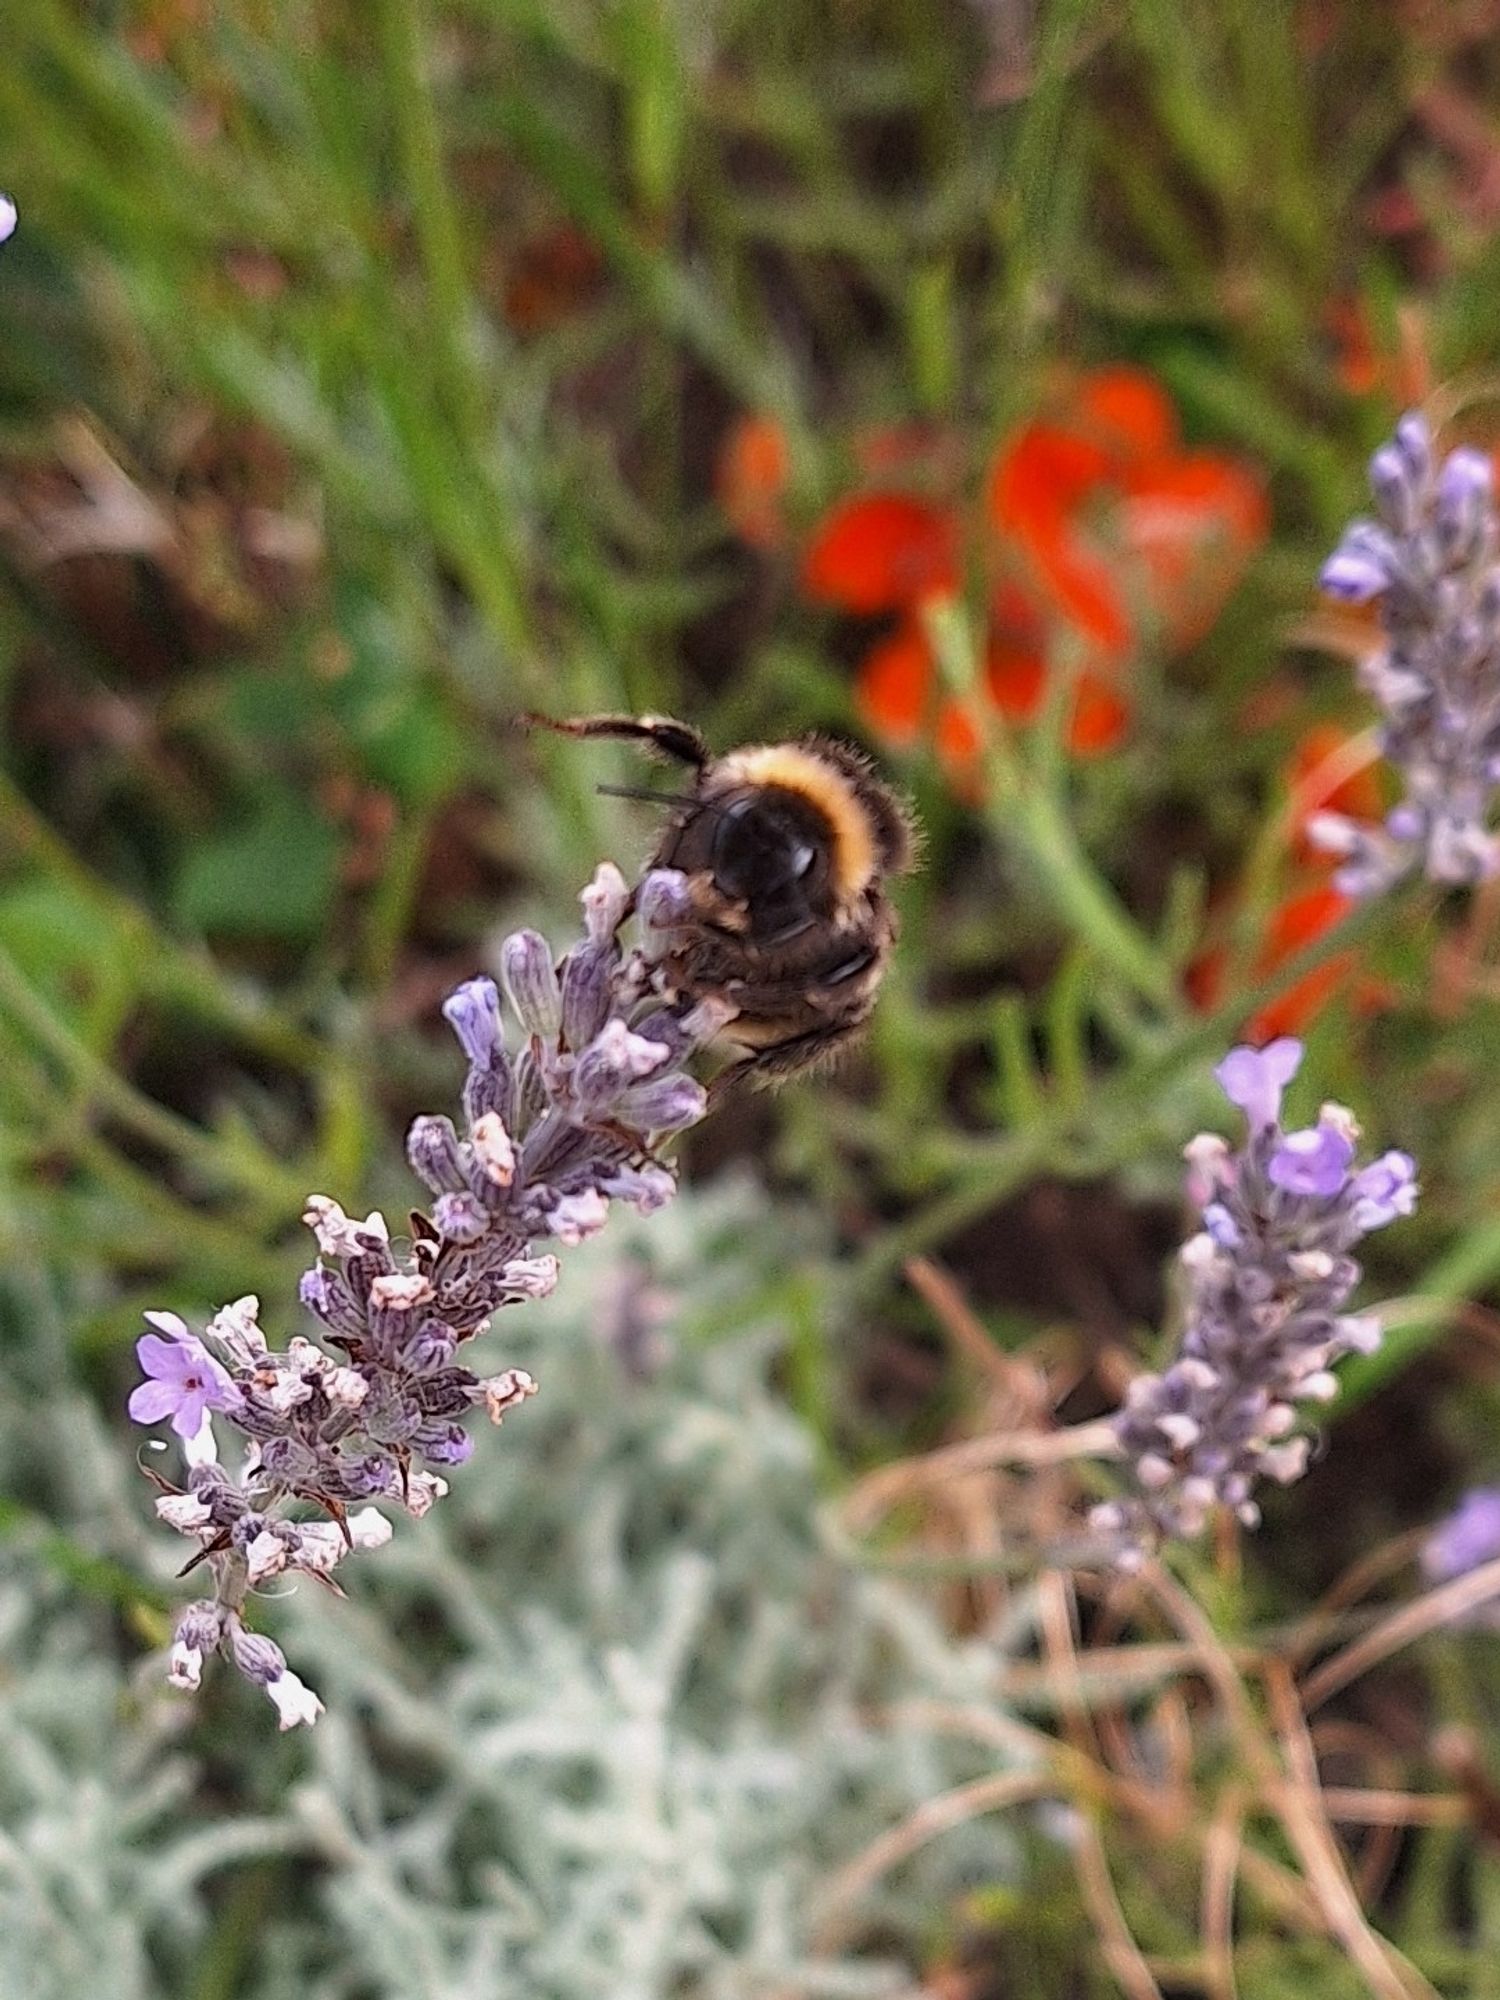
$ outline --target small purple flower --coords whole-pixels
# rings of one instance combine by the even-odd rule
[[[1367,553],[1340,550],[1325,563],[1320,574],[1320,584],[1325,593],[1347,603],[1362,604],[1378,596],[1388,587],[1388,576],[1384,565]]]
[[[1274,1125],[1279,1117],[1282,1092],[1296,1074],[1302,1059],[1303,1045],[1292,1037],[1280,1037],[1260,1049],[1244,1046],[1233,1048],[1213,1072],[1230,1102],[1243,1110],[1253,1130]]]
[[[1291,1194],[1324,1198],[1335,1196],[1343,1189],[1354,1153],[1353,1141],[1345,1130],[1325,1122],[1286,1135],[1268,1160],[1267,1175],[1272,1184]]]
[[[471,1192],[440,1194],[433,1206],[433,1220],[443,1235],[458,1244],[474,1243],[484,1234],[490,1219],[487,1211]]]
[[[240,1393],[230,1375],[177,1316],[163,1311],[144,1315],[159,1332],[142,1336],[136,1343],[137,1358],[148,1379],[133,1390],[127,1404],[129,1416],[138,1423],[153,1424],[170,1415],[172,1428],[183,1440],[197,1437],[209,1410],[230,1411],[240,1402]]]
[[[0,244],[6,242],[15,232],[18,222],[18,211],[14,202],[8,196],[0,195]]]
[[[442,1013],[453,1028],[470,1063],[485,1066],[489,1064],[502,1035],[498,991],[493,980],[480,977],[463,983],[443,1002]]]
[[[1482,528],[1484,512],[1493,498],[1493,472],[1487,455],[1468,447],[1457,449],[1449,456],[1437,481],[1433,518],[1449,559],[1460,559],[1471,553]]]
[[[446,1428],[441,1434],[423,1444],[424,1455],[431,1463],[454,1467],[466,1462],[473,1452],[474,1444],[471,1435],[456,1424]]]
[[[1477,1488],[1467,1493],[1454,1512],[1433,1531],[1421,1551],[1421,1565],[1424,1573],[1434,1584],[1451,1580],[1500,1557],[1500,1488]]]
[[[1355,1176],[1350,1185],[1355,1218],[1362,1230],[1368,1232],[1387,1225],[1398,1218],[1414,1213],[1418,1192],[1415,1161],[1405,1152],[1393,1149]]]
[[[1204,1227],[1213,1242],[1221,1248],[1227,1250],[1235,1250],[1242,1240],[1239,1228],[1229,1211],[1222,1202],[1212,1202],[1202,1210]]]

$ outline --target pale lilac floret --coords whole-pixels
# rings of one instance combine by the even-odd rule
[[[1432,1532],[1422,1550],[1421,1559],[1424,1572],[1432,1582],[1445,1582],[1500,1558],[1500,1488],[1476,1488],[1463,1497],[1457,1508]]]
[[[1272,1184],[1291,1194],[1328,1197],[1338,1194],[1346,1183],[1348,1169],[1354,1154],[1354,1144],[1347,1132],[1334,1126],[1322,1124],[1287,1134],[1268,1160],[1267,1175]]]
[[[1244,1111],[1253,1130],[1274,1124],[1279,1116],[1282,1093],[1297,1073],[1302,1057],[1302,1044],[1291,1037],[1281,1037],[1258,1049],[1244,1045],[1231,1051],[1213,1072],[1230,1102]]]
[[[1373,1230],[1414,1212],[1417,1196],[1416,1163],[1408,1153],[1393,1149],[1355,1176],[1350,1185],[1356,1223],[1364,1231]]]
[[[0,195],[0,244],[6,242],[15,232],[18,222],[18,211],[15,203],[8,196]]]
[[[1280,1126],[1280,1098],[1301,1062],[1301,1045],[1288,1037],[1262,1050],[1233,1049],[1216,1071],[1227,1097],[1245,1112],[1249,1133],[1237,1153],[1209,1135],[1188,1146],[1190,1195],[1201,1208],[1203,1226],[1179,1253],[1187,1293],[1179,1351],[1162,1373],[1137,1376],[1115,1421],[1116,1439],[1133,1477],[1133,1492],[1093,1510],[1113,1562],[1133,1568],[1162,1537],[1198,1535],[1216,1508],[1227,1508],[1248,1526],[1260,1519],[1255,1490],[1265,1479],[1283,1485],[1300,1477],[1308,1462],[1309,1438],[1298,1430],[1298,1405],[1326,1403],[1337,1391],[1331,1365],[1348,1353],[1369,1354],[1380,1340],[1378,1319],[1346,1310],[1362,1272],[1351,1251],[1362,1236],[1412,1211],[1417,1193],[1414,1163],[1396,1151],[1355,1172],[1357,1127],[1343,1106],[1324,1104],[1316,1125],[1286,1133]]]
[[[1382,593],[1388,585],[1388,567],[1374,555],[1354,549],[1342,549],[1325,563],[1320,576],[1321,587],[1328,594],[1348,603],[1358,604],[1367,602]]]
[[[158,1311],[145,1316],[160,1332],[142,1336],[136,1343],[137,1358],[148,1380],[135,1387],[126,1406],[133,1421],[152,1425],[169,1416],[172,1429],[183,1439],[197,1438],[209,1410],[226,1411],[235,1407],[241,1398],[232,1378],[176,1315]]]

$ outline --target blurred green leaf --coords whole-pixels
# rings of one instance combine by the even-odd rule
[[[249,815],[231,830],[202,839],[189,853],[178,876],[173,901],[177,920],[212,935],[275,938],[306,942],[320,934],[332,907],[339,855],[338,839],[325,817],[304,797],[277,783],[261,790]]]

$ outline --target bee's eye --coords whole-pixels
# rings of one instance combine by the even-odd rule
[[[716,880],[723,891],[737,897],[778,898],[796,886],[810,887],[816,876],[820,850],[808,837],[804,808],[796,801],[772,796],[761,790],[737,799],[721,811],[714,838],[713,863]]]

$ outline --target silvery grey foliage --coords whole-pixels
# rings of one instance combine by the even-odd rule
[[[1396,1150],[1356,1168],[1357,1127],[1347,1108],[1325,1103],[1314,1126],[1288,1132],[1281,1125],[1281,1094],[1300,1066],[1301,1044],[1286,1037],[1264,1047],[1233,1049],[1215,1072],[1226,1095],[1245,1114],[1249,1134],[1237,1153],[1216,1135],[1202,1134],[1188,1146],[1191,1193],[1201,1209],[1203,1226],[1180,1251],[1188,1292],[1178,1353],[1165,1372],[1134,1379],[1115,1423],[1116,1439],[1135,1476],[1136,1495],[1094,1508],[1091,1524],[1109,1537],[1121,1567],[1135,1567],[1156,1538],[1199,1534],[1215,1506],[1229,1506],[1247,1526],[1260,1520],[1253,1490],[1263,1477],[1290,1484],[1305,1471],[1309,1449],[1297,1404],[1326,1402],[1337,1393],[1331,1365],[1349,1352],[1371,1352],[1380,1340],[1379,1321],[1344,1310],[1362,1275],[1352,1250],[1363,1236],[1414,1210],[1417,1193],[1414,1161]]]
[[[477,1452],[441,1507],[401,1530],[351,1599],[331,1604],[305,1580],[277,1579],[278,1636],[328,1699],[329,1713],[291,1756],[269,1744],[233,1675],[184,1705],[147,1668],[125,1681],[110,1613],[46,1571],[43,1542],[24,1535],[0,1548],[1,1718],[8,1750],[0,1785],[0,2000],[71,2000],[93,1988],[80,1965],[109,1965],[109,2000],[151,2000],[192,1990],[192,1969],[216,1958],[243,1864],[265,1860],[264,1889],[235,1979],[236,2000],[704,2000],[910,2000],[935,1909],[1014,1872],[1013,1831],[997,1816],[946,1833],[874,1887],[821,1941],[827,1884],[839,1869],[935,1794],[1005,1763],[992,1749],[947,1733],[919,1704],[993,1715],[997,1644],[956,1641],[902,1582],[853,1570],[819,1539],[819,1451],[774,1386],[785,1330],[763,1245],[810,1271],[826,1256],[813,1218],[773,1211],[751,1185],[737,1182],[641,1221],[627,1213],[574,1254],[558,1294],[514,1318],[513,1359],[547,1384],[496,1450]],[[165,1576],[164,1548],[132,1511],[118,1453],[96,1423],[74,1456],[94,1473],[59,1519]],[[23,1404],[16,1383],[0,1385],[0,1459],[21,1435],[50,1463],[72,1408],[52,1367]],[[656,1292],[657,1357],[648,1378],[620,1362],[611,1340],[622,1284]]]
[[[1321,574],[1324,590],[1348,603],[1379,602],[1386,644],[1360,667],[1361,680],[1383,710],[1382,749],[1404,781],[1403,798],[1377,827],[1327,812],[1313,816],[1308,829],[1314,842],[1343,860],[1335,881],[1349,895],[1375,894],[1419,867],[1434,882],[1464,884],[1488,878],[1500,867],[1500,841],[1490,826],[1500,769],[1500,539],[1495,510],[1493,465],[1486,453],[1461,447],[1436,464],[1430,430],[1422,416],[1411,412],[1371,460],[1370,477],[1377,518],[1355,520]]]
[[[321,1336],[272,1348],[259,1327],[259,1301],[247,1296],[213,1316],[201,1337],[174,1314],[154,1312],[136,1351],[147,1378],[130,1395],[130,1415],[143,1424],[170,1419],[188,1463],[181,1486],[157,1476],[159,1518],[196,1544],[214,1588],[180,1615],[168,1672],[174,1685],[196,1690],[206,1659],[220,1653],[275,1703],[282,1729],[316,1720],[322,1705],[272,1641],[245,1623],[246,1594],[283,1575],[300,1573],[327,1582],[345,1556],[390,1540],[389,1506],[420,1518],[447,1490],[446,1471],[468,1459],[474,1444],[462,1420],[480,1408],[496,1423],[536,1391],[530,1374],[514,1367],[480,1376],[460,1358],[501,1308],[546,1296],[557,1282],[558,1258],[537,1244],[577,1245],[604,1225],[612,1202],[649,1214],[671,1197],[675,1182],[653,1148],[703,1115],[706,1093],[682,1065],[727,1017],[707,1003],[683,1007],[655,990],[653,940],[679,910],[684,884],[672,871],[653,871],[640,887],[642,942],[627,953],[618,935],[638,904],[616,869],[604,863],[583,895],[586,936],[559,964],[538,934],[521,930],[501,945],[501,978],[521,1035],[518,1049],[508,1048],[497,986],[485,977],[464,983],[443,1006],[468,1059],[462,1134],[446,1116],[418,1117],[408,1134],[408,1159],[433,1199],[406,1241],[396,1239],[382,1214],[352,1219],[328,1196],[310,1195],[305,1217],[320,1254],[300,1285]],[[237,1465],[220,1463],[214,1418],[244,1440]]]

